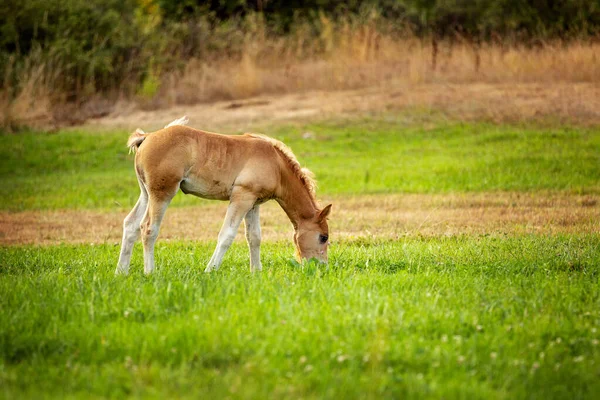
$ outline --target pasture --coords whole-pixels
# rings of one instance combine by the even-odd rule
[[[73,129],[50,134],[32,133],[0,136],[0,218],[0,396],[7,398],[121,397],[240,398],[592,398],[600,392],[600,233],[598,228],[600,184],[600,129],[454,122],[441,119],[410,121],[398,116],[382,115],[366,119],[336,120],[308,124],[299,122],[260,127],[260,131],[284,141],[318,177],[317,199],[332,202],[330,265],[294,262],[291,225],[280,219],[281,229],[265,238],[262,251],[263,273],[249,273],[247,248],[240,234],[217,273],[202,273],[215,245],[217,231],[212,224],[197,238],[175,233],[157,243],[157,272],[144,277],[140,244],[135,245],[130,277],[113,276],[120,246],[113,233],[94,243],[80,242],[74,233],[46,243],[10,241],[12,222],[24,215],[42,220],[52,213],[98,213],[119,223],[138,197],[131,155],[127,155],[125,131],[89,132]],[[396,222],[394,211],[402,205],[398,198],[411,197],[422,203],[438,198],[488,199],[479,215],[471,215],[452,228],[421,229],[426,220],[449,218],[434,200],[409,230]],[[178,194],[164,220],[192,209],[196,226],[214,218],[215,208],[227,206]],[[535,230],[526,218],[512,219],[525,199],[535,199]],[[486,223],[489,204],[496,204],[503,219]],[[380,229],[369,231],[370,217]],[[81,221],[64,221],[75,229]],[[568,204],[559,214],[557,204]],[[359,221],[362,229],[348,228]],[[449,201],[449,211],[458,203]]]

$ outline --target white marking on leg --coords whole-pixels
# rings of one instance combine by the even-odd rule
[[[245,199],[232,200],[228,207],[228,208],[224,222],[218,237],[218,242],[215,250],[204,272],[210,272],[219,268],[224,255],[231,245],[232,244],[242,220],[246,214],[253,206],[256,199],[253,197],[249,197]]]
[[[250,255],[250,268],[252,272],[263,270],[260,257],[261,231],[259,213],[259,206],[255,205],[246,215],[245,217],[246,239],[249,247]]]
[[[206,272],[210,272],[212,270],[216,270],[219,268],[225,253],[229,248],[233,242],[237,233],[237,229],[228,228],[220,232],[217,245],[215,250],[210,260],[206,269]]]
[[[135,206],[125,219],[123,225],[123,234],[120,254],[118,263],[115,274],[122,274],[127,275],[128,273],[133,247],[140,235],[140,224],[146,212],[148,204],[148,196],[145,188],[140,183],[141,190],[141,194]]]
[[[154,251],[154,246],[159,233],[161,223],[171,199],[163,200],[161,201],[150,198],[146,214],[141,225],[141,232],[144,249],[144,273],[149,274],[153,272],[155,268]]]

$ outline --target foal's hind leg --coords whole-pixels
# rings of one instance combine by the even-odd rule
[[[167,197],[157,197],[151,193],[149,197],[149,203],[141,225],[141,232],[144,251],[144,274],[151,274],[155,268],[154,251],[154,247],[159,231],[161,223],[167,208],[171,201],[175,193]]]
[[[230,203],[227,210],[226,216],[219,234],[216,248],[204,272],[210,272],[219,268],[225,253],[232,244],[242,220],[253,207],[256,201],[256,197],[250,193],[235,191],[232,194]]]
[[[148,204],[148,195],[146,189],[140,181],[140,187],[141,191],[139,199],[134,207],[124,220],[123,225],[123,233],[121,249],[118,263],[115,274],[128,274],[133,247],[135,242],[140,236],[140,225]]]
[[[255,205],[245,216],[245,221],[246,237],[250,253],[250,267],[252,272],[257,271],[261,271],[262,267],[260,259],[261,232],[259,216],[259,206]]]

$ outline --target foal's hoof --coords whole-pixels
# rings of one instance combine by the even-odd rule
[[[117,267],[115,271],[115,276],[127,276],[128,274],[128,270],[122,269],[118,267]]]
[[[209,266],[206,267],[204,271],[205,273],[209,273],[213,271],[214,269],[213,267],[209,265]]]

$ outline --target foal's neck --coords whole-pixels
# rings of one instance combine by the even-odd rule
[[[306,186],[297,176],[291,172],[283,174],[276,200],[285,212],[296,230],[301,221],[313,218],[318,211],[318,207],[313,195]]]

